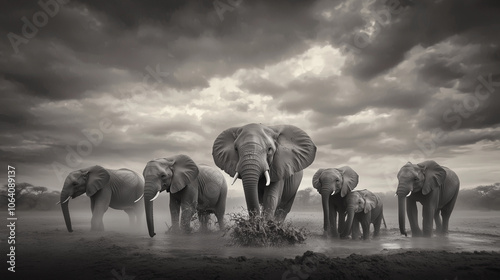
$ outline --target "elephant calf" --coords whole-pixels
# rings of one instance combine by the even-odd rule
[[[189,157],[185,155],[171,156],[173,157],[155,159],[148,162],[143,172],[145,180],[145,186],[144,193],[146,216],[149,235],[154,236],[153,202],[158,196],[160,192],[165,191],[170,193],[170,208],[173,230],[179,230],[179,216],[181,213],[181,226],[184,231],[189,231],[191,218],[197,210],[202,229],[206,229],[209,214],[214,213],[217,218],[220,229],[224,228],[224,218],[227,190],[227,185],[223,176],[217,169],[204,165],[198,165]]]
[[[344,221],[345,223],[346,201],[347,195],[357,186],[359,178],[358,174],[353,169],[348,166],[344,166],[339,168],[335,168],[319,169],[313,177],[312,182],[313,186],[321,196],[324,216],[324,236],[329,234],[334,237],[338,237],[338,233],[343,231]],[[337,212],[339,217],[338,220],[338,231],[337,228]]]
[[[138,203],[142,195],[144,187],[144,182],[140,175],[133,171],[128,169],[122,169],[116,170],[106,169],[98,165],[88,168],[74,171],[69,174],[65,180],[61,193],[59,202],[61,206],[66,225],[68,231],[73,232],[68,206],[70,198],[75,198],[85,193],[90,197],[92,214],[91,225],[91,230],[104,231],[103,216],[109,207],[120,210],[124,210],[128,215],[131,223],[138,222],[143,212],[142,203]]]
[[[352,239],[358,239],[360,234],[359,224],[360,222],[363,230],[363,240],[369,240],[370,223],[374,225],[374,232],[373,236],[374,238],[378,237],[382,220],[383,220],[386,228],[385,220],[383,216],[383,203],[379,197],[371,192],[365,189],[366,190],[354,191],[348,194],[346,198],[347,208],[347,218],[344,233],[343,231],[342,237],[347,237],[352,230]]]

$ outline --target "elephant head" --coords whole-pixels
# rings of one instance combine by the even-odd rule
[[[357,186],[359,177],[357,173],[353,169],[348,166],[342,166],[344,167],[337,168],[319,169],[313,177],[312,182],[313,186],[322,197],[322,203],[324,214],[324,223],[325,225],[329,224],[329,217],[330,213],[329,204],[329,197],[336,194],[345,197],[349,193]]]
[[[313,162],[316,152],[316,147],[309,136],[303,130],[291,125],[267,126],[260,124],[249,124],[244,126],[230,128],[222,132],[214,141],[212,153],[215,164],[235,179],[242,178],[247,209],[251,215],[260,214],[258,194],[258,181],[265,178],[267,187],[272,182],[276,182],[287,178],[309,166]]]
[[[396,193],[398,197],[398,212],[400,232],[406,236],[405,221],[406,197],[409,197],[413,193],[421,192],[424,195],[426,195],[442,186],[446,177],[446,171],[438,164],[434,160],[430,160],[417,164],[412,164],[410,161],[401,168],[397,175],[398,181],[398,185]]]
[[[376,206],[380,204],[379,198],[371,192],[367,190],[358,191],[352,192],[346,197],[347,210],[346,211],[347,214],[344,236],[347,236],[350,232],[352,226],[355,213],[365,212],[365,214],[373,210]]]
[[[143,172],[143,175],[145,179],[144,198],[147,224],[150,237],[155,235],[154,229],[153,210],[153,200],[157,198],[160,192],[165,191],[169,192],[173,194],[179,192],[196,179],[199,173],[199,169],[193,160],[189,157],[185,155],[178,155],[172,157],[155,159],[148,162]]]
[[[74,198],[86,193],[90,198],[105,186],[107,185],[110,179],[110,175],[107,170],[100,166],[96,165],[88,168],[74,171],[69,174],[65,180],[63,188],[61,192],[59,204],[60,202],[66,225],[68,231],[72,233],[72,226],[68,206],[70,198]]]

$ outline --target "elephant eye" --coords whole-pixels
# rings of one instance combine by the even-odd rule
[[[161,177],[162,178],[166,178],[167,177],[166,174],[162,174]]]
[[[268,154],[272,154],[273,151],[271,147],[269,147],[267,151]]]
[[[418,178],[416,177],[415,176],[414,181],[418,181]]]

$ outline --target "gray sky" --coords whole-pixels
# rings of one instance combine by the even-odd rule
[[[183,153],[192,157],[196,162],[214,165],[211,150],[214,139],[224,129],[249,123],[293,124],[308,132],[319,149],[315,161],[305,172],[301,188],[311,187],[311,177],[317,169],[349,165],[361,175],[358,187],[379,191],[396,190],[396,173],[407,161],[420,162],[430,158],[457,171],[464,189],[500,181],[500,3],[496,1],[279,1],[222,0],[214,1],[72,1],[43,9],[36,1],[11,1],[0,10],[0,27],[3,38],[0,45],[0,164],[16,166],[17,180],[60,190],[66,171],[98,164],[108,168],[129,168],[141,173],[147,161],[159,157]],[[230,196],[243,196],[240,182],[231,187]],[[88,141],[85,134],[90,135],[94,143]],[[5,182],[6,172],[0,178]]]

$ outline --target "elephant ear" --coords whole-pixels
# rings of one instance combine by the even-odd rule
[[[100,190],[104,187],[108,185],[110,179],[110,175],[108,171],[104,168],[98,165],[82,170],[82,175],[87,177],[86,195],[90,197]]]
[[[343,178],[343,180],[341,190],[341,197],[343,197],[353,190],[357,185],[359,180],[359,176],[358,175],[351,167],[347,166],[344,166],[336,169],[342,174]]]
[[[291,176],[295,173],[304,169],[310,165],[314,161],[316,153],[316,147],[312,140],[304,131],[297,127],[290,125],[281,125],[277,126],[272,126],[268,127],[277,134],[272,136],[276,139],[276,149],[273,161],[270,167],[271,175],[271,181],[277,181]]]
[[[312,179],[312,183],[313,187],[319,191],[321,187],[321,183],[320,179],[321,175],[325,169],[319,169],[314,175]]]
[[[365,201],[364,213],[367,213],[375,208],[379,202],[379,200],[377,196],[371,192],[367,191],[366,190],[363,194],[363,197]]]
[[[173,174],[172,181],[170,191],[171,193],[175,193],[182,190],[194,180],[196,179],[199,173],[199,169],[193,160],[189,157],[185,155],[178,155],[170,158],[166,158],[167,162],[171,163]]]
[[[214,142],[213,147],[212,154],[215,164],[229,175],[232,177],[235,175],[238,161],[239,157],[237,151],[235,150],[234,143],[239,133],[239,127],[234,127],[228,129],[224,131],[218,136]]]
[[[446,177],[446,171],[438,164],[432,160],[428,160],[430,161],[425,161],[421,163],[417,164],[421,169],[424,174],[425,178],[422,190],[422,195],[426,195],[434,189],[439,188],[443,185]]]

